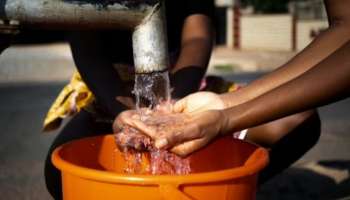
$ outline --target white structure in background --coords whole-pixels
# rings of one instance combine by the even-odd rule
[[[301,2],[300,1],[290,3],[289,8],[289,13],[285,14],[254,14],[251,8],[240,9],[238,12],[234,10],[234,5],[237,5],[238,1],[230,0],[216,0],[216,5],[220,7],[226,7],[226,45],[231,48],[246,50],[260,50],[283,51],[297,51],[301,50],[310,43],[317,34],[328,27],[328,23],[325,9],[322,0],[313,0]],[[239,20],[237,20],[237,16],[239,16]]]
[[[234,2],[234,0],[215,0],[215,5],[218,7],[232,7]]]
[[[289,11],[290,13],[295,15],[298,16],[298,19],[304,20],[327,19],[326,9],[325,8],[322,0],[309,0],[307,1],[290,2],[289,5]]]
[[[322,0],[311,0],[303,2],[290,2],[289,9],[290,13],[297,17],[297,38],[296,42],[297,50],[301,50],[307,46],[311,42],[315,36],[328,27],[328,23],[326,11]]]
[[[298,20],[297,25],[297,44],[296,42],[297,50],[299,51],[306,47],[314,38],[315,36],[328,27],[328,21],[326,20]]]
[[[291,50],[296,47],[293,47],[293,19],[292,15],[245,15],[241,17],[240,37],[234,39],[240,39],[240,48],[243,49],[266,50],[287,51]]]

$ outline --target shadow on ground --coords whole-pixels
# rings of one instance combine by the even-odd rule
[[[350,179],[349,175],[350,171],[350,161],[336,161],[323,161],[310,165],[305,165],[305,168],[294,167],[287,170],[262,186],[259,190],[257,200],[275,200],[279,199],[288,200],[316,200],[350,199]]]

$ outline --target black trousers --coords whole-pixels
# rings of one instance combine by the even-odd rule
[[[259,178],[259,185],[263,184],[290,166],[312,148],[318,141],[320,136],[321,130],[321,122],[319,116],[320,115],[316,112],[308,118],[302,123],[272,146],[269,152],[269,157],[270,161],[267,167],[260,173]]]

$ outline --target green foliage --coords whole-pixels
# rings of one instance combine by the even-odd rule
[[[222,72],[231,72],[236,71],[234,70],[238,67],[232,64],[222,64],[220,65],[215,65],[214,68],[215,69]]]

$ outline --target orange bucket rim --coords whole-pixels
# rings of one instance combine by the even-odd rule
[[[247,162],[242,166],[230,169],[219,170],[210,172],[196,173],[184,175],[146,175],[124,174],[106,171],[103,171],[75,165],[65,160],[59,156],[60,151],[67,145],[75,141],[71,141],[56,148],[52,154],[51,159],[54,165],[64,173],[68,173],[83,178],[102,182],[126,184],[141,185],[150,185],[171,184],[176,185],[189,184],[219,182],[249,176],[257,173],[267,165],[269,160],[267,150],[261,147],[258,147],[247,160]],[[253,154],[256,156],[252,159],[250,159]],[[107,135],[102,137],[109,137]]]

